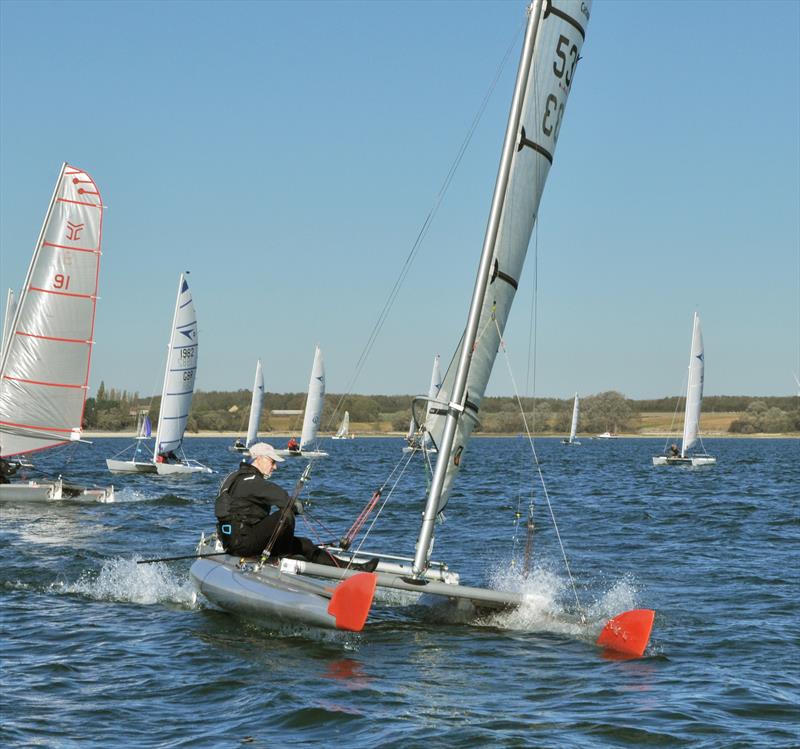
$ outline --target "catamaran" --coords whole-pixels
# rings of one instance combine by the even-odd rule
[[[349,411],[345,411],[345,413],[341,423],[335,435],[333,435],[332,439],[337,440],[342,440],[353,439],[354,435],[350,433],[349,424],[350,426],[350,418]]]
[[[350,570],[350,565],[365,558],[341,548],[331,550],[341,560],[342,568],[319,565],[297,559],[269,560],[269,545],[260,559],[241,560],[224,554],[216,539],[202,537],[190,573],[195,585],[211,601],[226,609],[271,621],[276,619],[358,631],[366,622],[376,587],[425,594],[447,603],[483,610],[516,608],[526,604],[526,594],[460,585],[459,575],[431,558],[435,521],[445,507],[464,458],[464,451],[474,426],[516,289],[549,167],[552,162],[558,130],[589,19],[590,0],[535,0],[529,9],[525,38],[487,229],[464,333],[436,400],[428,406],[427,423],[440,453],[428,492],[413,558],[381,553],[376,573]],[[635,609],[610,620],[597,640],[600,645],[631,655],[642,655],[649,638],[655,612]],[[334,586],[330,580],[344,580]]]
[[[156,466],[153,459],[154,455],[153,451],[149,446],[149,442],[152,438],[152,426],[148,413],[144,411],[139,413],[137,422],[136,441],[114,456],[106,460],[108,470],[113,473],[156,473]],[[123,458],[127,453],[131,453],[130,459]]]
[[[278,455],[284,456],[314,458],[327,457],[328,453],[318,449],[316,445],[319,428],[321,422],[325,392],[325,378],[324,365],[320,347],[316,345],[311,375],[309,382],[300,442],[297,448],[277,450]]]
[[[421,451],[425,453],[436,454],[437,450],[433,444],[426,424],[418,425],[413,408],[406,440],[407,445],[402,448],[404,453]],[[429,405],[435,401],[438,395],[442,382],[440,363],[440,357],[438,353],[434,358],[426,406],[426,412]]]
[[[184,434],[188,420],[195,382],[198,356],[197,320],[193,300],[185,274],[181,273],[170,335],[155,444],[156,449],[153,461],[158,475],[180,475],[204,472],[211,473],[211,469],[195,460],[187,459],[183,451]],[[180,458],[175,451],[180,451]]]
[[[245,441],[237,440],[232,447],[228,447],[230,451],[248,454],[248,449],[256,440],[263,406],[264,394],[264,383],[261,360],[258,358],[257,363],[254,383],[252,392],[249,416],[247,435]]]
[[[705,357],[699,316],[695,312],[693,320],[693,326],[689,365],[682,441],[679,453],[676,449],[661,456],[654,456],[652,460],[654,466],[665,465],[689,465],[696,466],[711,465],[716,463],[716,459],[706,453],[699,432],[699,425],[703,393]],[[688,450],[699,441],[704,453],[688,455]]]
[[[566,439],[562,440],[561,444],[579,446],[580,442],[576,438],[577,428],[579,416],[579,398],[577,393],[575,392],[572,418],[570,432],[570,436]]]
[[[103,205],[97,185],[85,171],[63,163],[17,304],[9,293],[3,330],[3,343],[0,364],[0,456],[19,460],[31,453],[81,440],[82,419],[87,395],[99,278]],[[0,485],[0,499],[41,500],[81,497],[105,501],[113,499],[113,488],[86,487],[70,483],[59,477],[55,479],[20,481]]]

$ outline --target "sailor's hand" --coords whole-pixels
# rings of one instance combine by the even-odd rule
[[[294,500],[293,505],[293,511],[295,515],[303,515],[304,511],[303,503],[299,500]]]

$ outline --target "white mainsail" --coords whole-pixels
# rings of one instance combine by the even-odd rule
[[[97,298],[101,249],[103,206],[98,187],[86,172],[65,163],[61,168],[16,309],[3,327],[7,330],[0,366],[0,452],[5,455],[26,453],[79,439],[88,384]]]
[[[165,453],[176,450],[181,447],[190,409],[194,389],[198,355],[197,321],[193,301],[185,275],[181,274],[179,281],[177,299],[172,323],[156,438],[156,453]]]
[[[349,411],[345,411],[345,413],[339,428],[334,438],[341,439],[345,439],[349,438],[349,426],[350,420]]]
[[[323,360],[320,348],[316,346],[315,353],[308,389],[304,418],[301,435],[300,448],[301,452],[316,440],[323,410],[325,390],[325,380]]]
[[[569,440],[570,444],[574,442],[576,438],[577,428],[579,416],[579,398],[577,392],[574,397],[574,402],[571,426]]]
[[[250,447],[257,439],[257,435],[262,409],[264,397],[264,384],[261,360],[259,359],[257,362],[254,384],[252,393],[246,443],[246,447]]]
[[[681,452],[681,457],[686,457],[686,451],[694,445],[698,437],[704,378],[704,352],[702,335],[699,316],[695,312],[693,322],[693,330],[690,355],[685,413]]]
[[[436,515],[445,507],[471,434],[478,421],[478,414],[518,284],[544,186],[552,162],[560,126],[590,15],[591,0],[535,0],[529,10],[529,18],[478,273],[462,342],[445,376],[438,400],[449,404],[429,409],[427,423],[441,454],[448,458],[438,460],[431,484],[415,553],[414,570],[417,575],[427,567]]]

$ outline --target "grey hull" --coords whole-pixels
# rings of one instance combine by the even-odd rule
[[[332,585],[282,573],[276,568],[264,566],[256,571],[247,571],[247,567],[237,568],[238,558],[226,555],[221,557],[197,560],[191,565],[190,575],[196,587],[209,601],[222,608],[240,614],[256,618],[266,623],[277,622],[299,623],[322,628],[336,628],[336,618],[328,612],[333,590]]]

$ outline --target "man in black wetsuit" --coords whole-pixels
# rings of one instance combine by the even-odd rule
[[[318,547],[309,539],[294,536],[295,515],[303,513],[302,503],[292,498],[286,491],[268,479],[283,459],[268,443],[256,443],[250,447],[251,460],[249,464],[244,462],[223,481],[215,506],[218,536],[227,552],[239,556],[257,556],[261,554],[277,531],[277,537],[270,551],[273,556],[300,556],[314,563],[335,566],[346,566],[343,562],[336,561],[327,551]],[[363,565],[351,565],[351,569],[374,571],[378,560],[371,560]],[[277,509],[271,513],[273,504]]]

